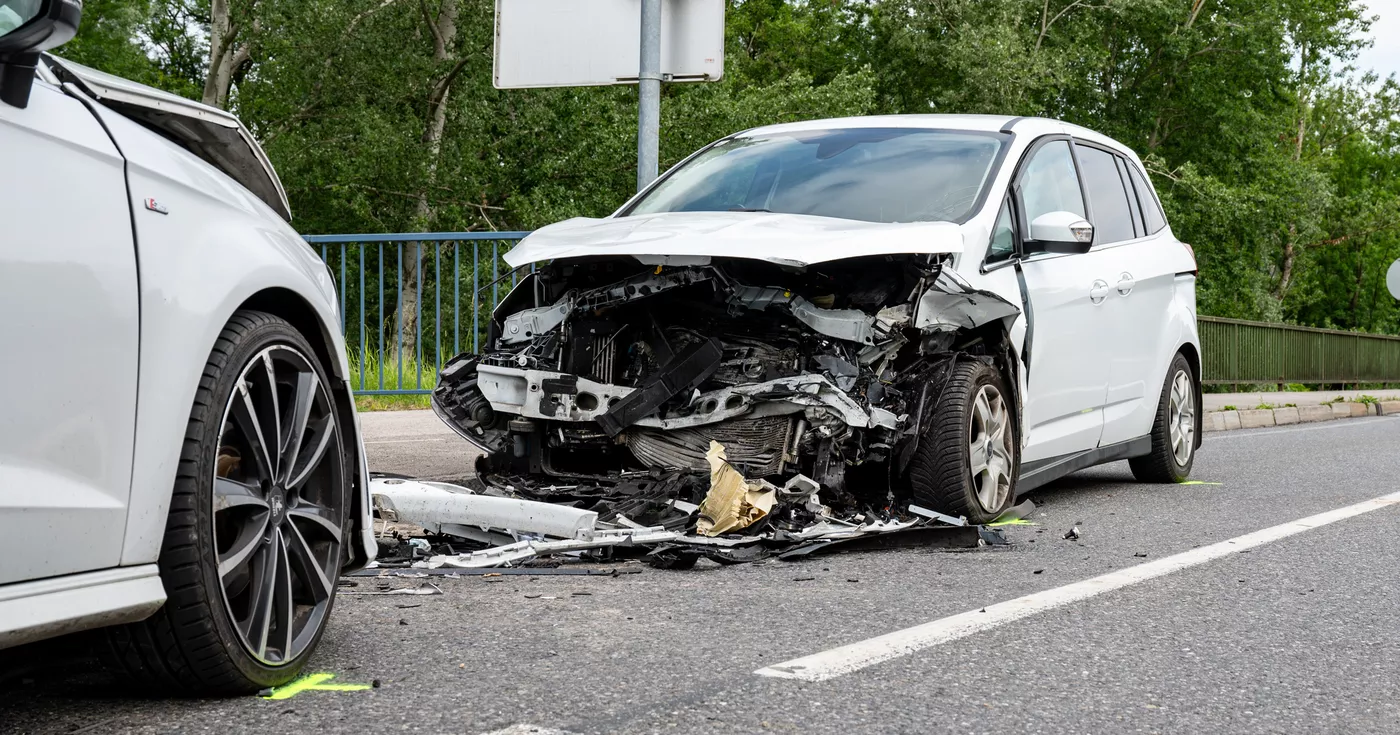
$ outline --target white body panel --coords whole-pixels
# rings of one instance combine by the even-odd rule
[[[133,567],[119,567],[16,584],[0,587],[0,648],[95,627],[141,620],[158,610],[167,598],[156,566],[152,564]]]
[[[1194,308],[1188,315],[1177,303],[1177,271],[1188,269],[1184,247],[1173,238],[1168,227],[1152,237],[1112,246],[1104,254],[1112,257],[1107,279],[1111,288],[1106,304],[1112,313],[1112,333],[1108,342],[1112,347],[1107,353],[1110,364],[1105,402],[1102,444],[1107,445],[1125,441],[1148,434],[1155,418],[1168,367],[1181,344],[1195,340]]]
[[[330,343],[332,379],[344,384],[348,371],[331,276],[324,264],[298,234],[257,197],[209,165],[113,111],[96,108],[129,161],[128,171],[140,260],[142,323],[140,388],[134,470],[132,474],[132,506],[121,563],[145,564],[157,559],[184,431],[204,363],[229,317],[249,298],[267,289],[281,289],[297,296],[314,310],[322,333],[306,335],[314,344],[318,337]],[[371,559],[375,553],[364,502],[361,506],[362,546]],[[168,215],[147,210],[142,203],[152,198],[163,204]],[[357,423],[351,428],[358,447],[359,435]],[[363,451],[358,452],[363,478]]]
[[[1110,344],[1107,338],[1113,326],[1112,315],[1102,302],[1095,304],[1090,295],[1105,266],[1091,254],[1040,256],[1025,260],[1023,268],[1032,306],[1033,340],[1023,422],[1025,443],[1021,461],[1032,461],[1097,447],[1102,430],[1105,387],[1108,381]]]
[[[6,315],[0,358],[0,560],[0,584],[115,566],[120,561],[130,485],[136,394],[138,330],[137,269],[121,157],[102,128],[81,102],[44,83],[36,83],[27,110],[0,104],[0,167],[8,182],[0,199],[0,307]]]
[[[543,87],[606,85],[636,81],[639,71],[641,0],[497,0],[493,83],[497,89]],[[671,81],[718,81],[723,72],[725,2],[721,0],[667,0],[661,11],[660,71]]]
[[[899,253],[955,253],[963,250],[963,233],[957,225],[943,222],[886,224],[815,216],[756,212],[684,212],[595,219],[576,218],[545,227],[526,237],[504,257],[514,267],[549,259],[570,257],[632,255],[646,262],[682,265],[699,262],[696,258],[721,257],[755,258],[781,264],[805,265],[852,257]]]
[[[0,169],[26,174],[8,178],[0,202],[0,303],[11,317],[0,330],[7,348],[0,362],[0,555],[0,647],[88,628],[140,619],[159,609],[165,598],[157,566],[180,453],[198,382],[215,340],[233,313],[253,300],[275,298],[306,337],[332,360],[329,366],[356,465],[353,550],[361,562],[376,553],[369,517],[368,474],[345,378],[348,373],[332,278],[319,258],[269,205],[210,164],[91,99],[70,84],[62,90],[43,81],[36,83],[28,110],[0,104]]]

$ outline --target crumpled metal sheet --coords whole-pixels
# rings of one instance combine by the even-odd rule
[[[726,461],[725,448],[717,442],[711,441],[706,457],[710,466],[711,478],[711,487],[700,506],[696,529],[703,536],[714,536],[748,527],[769,514],[776,502],[777,489],[764,481],[753,482],[748,480]]]

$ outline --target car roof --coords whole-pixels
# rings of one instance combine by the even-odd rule
[[[821,119],[764,126],[737,133],[735,137],[747,137],[805,131],[847,128],[907,128],[996,132],[1006,130],[1032,138],[1047,134],[1069,134],[1081,139],[1107,145],[1137,158],[1129,147],[1107,136],[1084,127],[1049,118],[975,114],[902,114]]]

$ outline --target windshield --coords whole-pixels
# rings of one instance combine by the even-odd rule
[[[635,215],[665,212],[751,211],[814,215],[874,222],[962,221],[970,217],[988,181],[1006,136],[994,133],[898,128],[853,128],[786,132],[736,138],[721,142],[672,172],[625,214]]]

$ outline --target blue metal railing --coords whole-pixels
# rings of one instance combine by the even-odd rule
[[[447,360],[467,347],[478,352],[490,315],[501,299],[505,280],[513,287],[520,275],[503,262],[502,256],[529,232],[452,232],[305,236],[305,240],[318,250],[336,278],[342,329],[352,365],[352,386],[359,395],[418,395],[431,393],[437,373]],[[414,247],[418,249],[418,268],[414,269]],[[462,290],[468,290],[468,300],[463,299]]]

